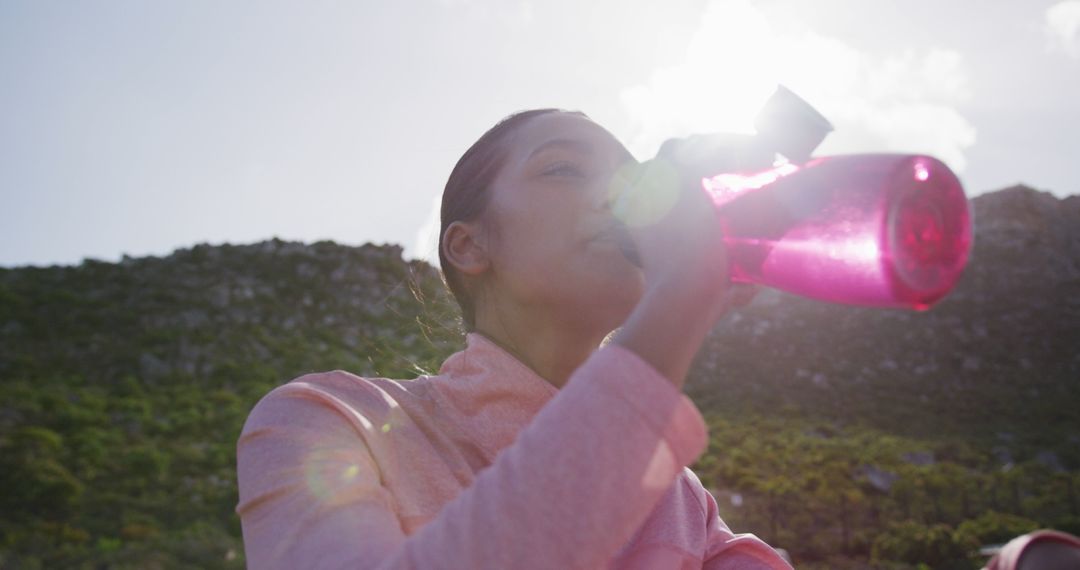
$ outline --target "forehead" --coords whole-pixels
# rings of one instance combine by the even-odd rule
[[[557,112],[534,117],[520,127],[511,138],[509,158],[511,163],[520,163],[526,160],[537,151],[550,146],[559,145],[577,149],[590,154],[607,155],[620,161],[633,158],[620,142],[608,131],[588,118],[583,116],[569,113]]]

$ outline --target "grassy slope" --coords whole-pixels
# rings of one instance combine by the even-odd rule
[[[1080,370],[1080,287],[1077,240],[1055,228],[1074,222],[1072,210],[1024,190],[975,202],[983,222],[972,264],[955,294],[927,314],[837,307],[772,293],[717,327],[696,363],[688,389],[711,422],[712,443],[695,468],[717,495],[725,521],[791,550],[798,562],[836,567],[871,559],[966,566],[965,554],[974,543],[997,540],[1036,524],[1076,529],[1080,426],[1076,404]],[[433,369],[462,342],[453,325],[456,315],[432,270],[420,262],[402,262],[397,246],[350,248],[324,242],[308,246],[277,241],[245,246],[200,246],[163,258],[128,259],[118,264],[88,261],[77,267],[0,269],[0,489],[0,567],[243,567],[235,501],[234,444],[247,411],[269,388],[304,372],[337,368],[404,379]]]

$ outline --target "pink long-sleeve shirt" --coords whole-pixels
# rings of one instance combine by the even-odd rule
[[[686,466],[699,456],[707,442],[705,423],[692,402],[634,352],[612,343],[594,352],[560,391],[482,334],[469,333],[465,350],[448,357],[437,375],[406,381],[360,377],[341,371],[303,376],[273,390],[253,408],[238,442],[239,507],[249,568],[582,569],[606,568],[663,569],[701,568],[718,569],[791,568],[775,551],[751,534],[733,534],[719,518],[715,500]]]

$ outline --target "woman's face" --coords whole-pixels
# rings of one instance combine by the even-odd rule
[[[490,249],[493,276],[500,291],[512,295],[514,302],[538,309],[570,326],[603,328],[603,335],[621,325],[643,294],[644,283],[642,271],[627,260],[610,231],[616,221],[608,204],[609,183],[616,169],[634,158],[609,132],[585,117],[564,113],[551,113],[530,119],[509,136],[509,152],[491,188],[491,199],[484,219],[497,227]]]

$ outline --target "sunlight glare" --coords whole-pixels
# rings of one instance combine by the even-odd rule
[[[753,118],[778,84],[781,51],[772,28],[763,13],[746,0],[722,0],[711,3],[702,19],[699,30],[690,41],[685,60],[676,66],[654,70],[651,82],[623,91],[623,102],[632,117],[641,123],[641,136],[629,142],[633,151],[651,154],[659,143],[655,133],[662,133],[666,136],[684,136],[692,133],[713,132],[754,133]]]
[[[702,186],[712,196],[715,206],[720,207],[749,190],[759,189],[799,170],[798,166],[792,163],[781,163],[773,168],[759,172],[749,174],[725,173],[702,179]]]
[[[924,163],[920,162],[916,162],[914,168],[914,176],[917,181],[924,182],[929,179],[929,169]]]
[[[695,32],[690,37],[685,57],[672,65],[654,69],[645,81],[622,90],[621,101],[629,119],[629,133],[620,137],[637,157],[652,157],[665,139],[703,133],[753,133],[753,119],[779,83],[790,89],[826,116],[836,129],[819,150],[822,155],[858,152],[898,152],[928,154],[942,158],[956,173],[964,170],[966,149],[976,141],[976,128],[959,112],[958,105],[971,98],[966,61],[961,52],[940,48],[875,53],[812,30],[805,22],[788,17],[780,5],[749,0],[712,0],[706,7]]]

